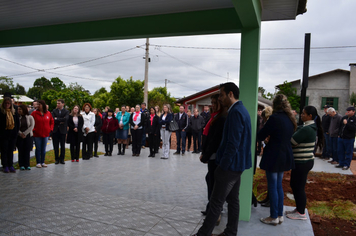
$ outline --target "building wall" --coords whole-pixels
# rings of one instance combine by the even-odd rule
[[[319,116],[325,113],[321,107],[322,103],[322,97],[338,97],[338,110],[341,115],[345,114],[346,109],[349,105],[349,99],[350,77],[349,73],[344,72],[340,71],[330,73],[310,78],[306,95],[309,99],[308,104],[314,106],[318,109]],[[300,96],[300,86],[299,82],[292,83],[292,87],[297,88],[298,93]]]

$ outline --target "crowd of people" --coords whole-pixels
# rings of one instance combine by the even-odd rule
[[[161,159],[168,159],[171,144],[172,122],[176,121],[179,130],[174,130],[177,136],[177,150],[174,154],[180,154],[185,155],[186,139],[188,139],[188,153],[193,145],[193,153],[200,153],[202,149],[202,143],[201,139],[203,130],[210,117],[209,106],[204,107],[204,111],[200,115],[197,108],[192,116],[190,110],[185,113],[183,105],[177,114],[173,114],[170,104],[163,105],[162,109],[158,106],[152,107],[148,110],[145,103],[132,107],[124,105],[114,110],[107,106],[103,112],[98,108],[94,108],[87,102],[81,107],[77,105],[71,108],[66,107],[63,99],[57,99],[57,106],[52,112],[48,111],[48,105],[42,100],[34,101],[32,106],[21,105],[16,106],[10,95],[2,101],[0,118],[2,127],[0,127],[1,149],[3,170],[5,173],[16,172],[13,166],[13,150],[17,147],[19,153],[18,157],[20,170],[30,170],[30,153],[33,149],[33,143],[36,148],[35,153],[37,168],[47,167],[45,160],[46,149],[48,140],[52,138],[55,160],[55,164],[65,164],[65,143],[70,144],[70,154],[72,162],[79,162],[80,150],[81,150],[83,160],[88,160],[93,157],[98,157],[98,142],[102,141],[105,148],[105,156],[112,156],[116,143],[118,148],[117,155],[124,155],[128,145],[132,145],[132,156],[140,156],[141,149],[146,147],[146,137],[148,137],[149,157],[155,157],[158,152],[162,141],[162,152]]]

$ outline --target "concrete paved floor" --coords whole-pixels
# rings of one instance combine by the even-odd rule
[[[166,235],[190,235],[197,231],[204,219],[199,212],[205,208],[206,200],[206,186],[204,178],[206,173],[206,166],[198,161],[198,155],[188,153],[184,156],[173,156],[171,151],[171,158],[167,160],[157,158],[148,158],[148,149],[144,149],[139,157],[132,157],[130,149],[125,156],[99,157],[77,163],[68,162],[64,165],[56,165],[52,164],[40,169],[34,168],[30,171],[19,171],[15,174],[8,174],[0,173],[0,235],[142,235],[149,236]],[[252,217],[249,223],[240,221],[238,235],[313,235],[312,227],[310,221],[294,221],[286,219],[282,225],[274,226],[265,225],[259,222],[259,218],[269,216],[269,209],[260,207],[252,208]],[[215,233],[221,233],[225,225],[227,213],[225,207],[221,224],[215,228]]]

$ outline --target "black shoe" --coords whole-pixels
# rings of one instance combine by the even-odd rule
[[[270,201],[268,201],[266,202],[261,204],[262,207],[270,207]]]
[[[151,154],[147,157],[152,157],[152,154]]]
[[[343,168],[343,166],[341,165],[338,165],[334,167],[338,168]]]
[[[151,154],[153,155],[150,157],[154,158],[155,156],[155,154]]]
[[[112,156],[112,153],[110,152],[109,151],[108,156]]]
[[[65,162],[64,161],[60,161],[60,164],[65,164]]]
[[[191,153],[195,154],[198,152],[194,151]]]
[[[176,151],[178,152],[173,153],[173,155],[180,155],[180,152]]]
[[[182,152],[182,156],[186,155],[184,154],[186,153]]]
[[[60,163],[59,162],[57,159],[55,162],[56,165]]]
[[[105,153],[104,156],[108,156],[108,153]]]
[[[95,154],[94,152],[94,157],[99,157],[96,152]]]

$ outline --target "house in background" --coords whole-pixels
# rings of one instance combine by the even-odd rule
[[[328,105],[334,108],[342,115],[344,115],[346,111],[346,108],[350,106],[350,96],[352,92],[356,93],[356,63],[352,64],[349,64],[350,68],[350,71],[339,69],[337,69],[319,74],[315,75],[309,77],[308,86],[306,94],[306,105],[311,105],[316,107],[320,116],[324,114],[323,109],[324,105]],[[294,80],[296,81],[291,81],[292,87],[297,89],[297,94],[300,95],[301,93],[301,80]],[[281,85],[277,85],[276,87],[277,91]]]
[[[185,107],[185,111],[189,110],[188,109],[192,111],[193,109],[197,108],[199,109],[199,113],[203,111],[204,105],[211,105],[211,96],[219,93],[219,88],[220,84],[215,86],[207,89],[180,99],[176,101],[177,106],[178,105],[182,105]],[[268,106],[272,106],[272,101],[269,100],[264,98],[259,93],[258,100],[258,109],[264,110],[263,109]]]

